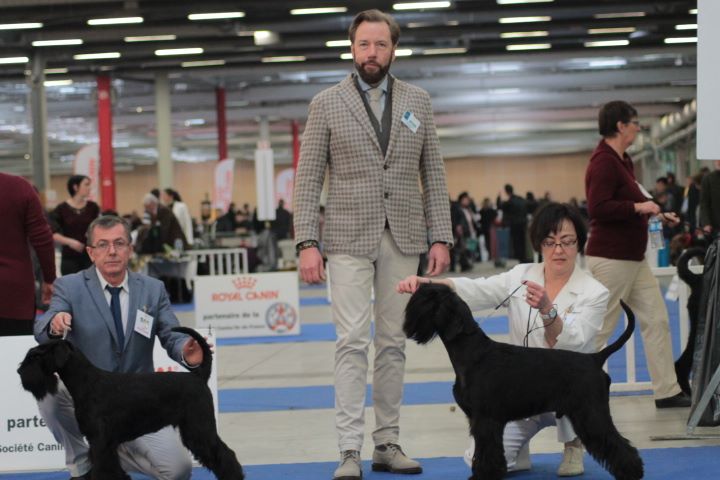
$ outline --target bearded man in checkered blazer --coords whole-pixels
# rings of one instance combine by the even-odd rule
[[[319,246],[319,202],[327,169],[329,182],[322,247],[328,259],[329,287],[332,293],[332,312],[337,334],[335,362],[336,422],[341,456],[340,465],[333,476],[335,480],[357,480],[361,478],[360,457],[364,428],[364,413],[369,345],[371,340],[372,294],[374,288],[374,344],[375,350],[372,394],[375,416],[373,470],[397,473],[421,473],[420,463],[405,456],[399,446],[399,409],[402,401],[405,339],[402,329],[402,317],[408,299],[395,292],[394,287],[400,280],[417,271],[420,254],[428,252],[428,275],[438,275],[447,269],[452,238],[449,200],[444,169],[429,96],[424,90],[396,79],[387,73],[395,55],[400,30],[393,18],[377,10],[369,10],[357,14],[349,30],[355,72],[336,85],[318,94],[311,103],[303,138],[295,185],[294,222],[301,277],[307,283],[320,283],[326,278]]]

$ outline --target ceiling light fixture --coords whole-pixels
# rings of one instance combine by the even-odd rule
[[[675,28],[677,30],[697,30],[698,27],[697,24],[678,24],[680,25],[676,25]]]
[[[340,58],[343,60],[352,60],[353,58],[352,53],[347,52],[340,55]]]
[[[325,43],[326,47],[347,47],[351,45],[351,41],[349,39],[347,40],[334,40],[328,41]]]
[[[690,43],[697,43],[697,37],[673,37],[669,38],[665,38],[664,41],[665,44],[669,44]]]
[[[625,46],[629,45],[629,40],[607,40],[605,41],[598,41],[584,42],[584,46],[589,48],[598,47],[608,47],[621,46]]]
[[[143,17],[136,16],[134,17],[128,17],[106,18],[101,18],[91,19],[87,20],[87,24],[91,26],[103,26],[107,25],[128,24],[134,24],[143,23],[144,20]]]
[[[698,9],[696,8],[689,10],[689,14],[692,14],[697,15],[698,11]]]
[[[515,44],[507,45],[505,49],[508,51],[535,50],[550,49],[552,44],[548,43],[540,43],[538,44]]]
[[[79,45],[83,44],[83,39],[62,39],[60,40],[38,40],[32,42],[32,46],[37,47],[62,46],[75,45]]]
[[[607,58],[603,59],[594,59],[589,61],[587,65],[591,68],[600,68],[621,67],[627,65],[627,61],[622,58]]]
[[[413,54],[413,50],[411,49],[396,49],[395,52],[395,56],[398,57],[406,56],[410,56]]]
[[[588,34],[607,34],[628,33],[632,33],[636,31],[636,27],[615,27],[613,28],[592,28],[587,30]]]
[[[393,10],[412,10],[431,9],[448,8],[452,5],[450,1],[430,1],[426,2],[421,2],[399,3],[393,5]]]
[[[84,60],[105,59],[120,58],[121,56],[120,52],[100,52],[102,53],[79,54],[73,56],[73,59],[78,60]]]
[[[44,81],[43,84],[45,87],[66,86],[74,84],[72,79],[63,79],[61,80],[52,80]]]
[[[231,12],[223,12],[203,13],[189,14],[187,19],[194,21],[211,20],[228,19],[237,18],[241,18],[245,17],[245,12],[241,11],[233,11]]]
[[[226,61],[221,59],[222,60],[214,60],[194,61],[182,62],[180,67],[187,68],[197,67],[214,66],[220,66],[225,65]]]
[[[538,22],[546,22],[552,20],[552,16],[529,16],[525,17],[503,17],[498,19],[498,22],[502,24],[527,23]]]
[[[643,17],[647,14],[644,12],[616,12],[614,13],[604,13],[594,14],[594,18],[599,19],[627,18]]]
[[[43,23],[37,22],[29,22],[27,23],[20,23],[4,24],[0,24],[0,30],[9,30],[30,29],[35,29],[43,27]]]
[[[277,56],[275,57],[264,57],[260,60],[264,63],[271,63],[292,62],[301,62],[306,60],[306,56]]]
[[[539,3],[550,3],[554,1],[555,0],[497,0],[497,4],[500,5],[520,4]]]
[[[28,62],[30,58],[22,56],[24,57],[6,57],[0,58],[0,64],[23,64]]]
[[[260,30],[253,32],[254,43],[256,46],[271,45],[279,43],[280,39],[279,35],[275,32],[266,30]]]
[[[61,68],[52,68],[44,69],[44,72],[46,75],[51,74],[64,74],[68,73],[69,69],[65,67]]]
[[[142,36],[134,36],[124,37],[124,41],[128,43],[137,42],[160,41],[172,41],[177,39],[177,35],[170,34],[168,35],[164,35]]]
[[[546,37],[549,35],[547,31],[526,31],[524,32],[505,32],[500,34],[500,38],[517,38],[538,37]]]
[[[467,52],[467,48],[463,47],[457,47],[455,48],[445,48],[425,49],[423,52],[424,55],[431,55],[452,54],[463,54]]]
[[[347,7],[319,7],[317,8],[307,8],[291,9],[290,12],[291,15],[303,15],[322,14],[339,13],[343,13],[347,12]]]
[[[205,50],[202,48],[196,47],[194,48],[188,48],[166,49],[161,49],[155,50],[154,54],[157,56],[187,55],[202,54]]]

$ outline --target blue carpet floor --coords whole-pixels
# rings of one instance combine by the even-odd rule
[[[645,464],[645,478],[657,480],[706,480],[718,477],[720,470],[720,447],[697,447],[695,448],[657,449],[642,450],[641,454]],[[335,462],[308,463],[277,465],[253,465],[245,467],[248,480],[275,480],[282,479],[305,480],[329,480],[336,466]],[[419,480],[465,480],[469,474],[469,469],[459,457],[445,458],[422,459],[424,472],[412,478]],[[561,460],[561,454],[532,454],[531,458],[533,465],[532,471],[511,473],[507,478],[529,480],[556,478],[556,470]],[[45,472],[47,473],[0,474],[0,480],[66,480],[68,474],[64,472]],[[585,459],[585,473],[582,479],[611,479],[612,477],[586,454]],[[364,461],[363,466],[365,480],[407,480],[408,476],[371,472],[370,462]],[[215,477],[205,469],[195,468],[191,477],[195,480],[211,480]],[[146,480],[145,476],[133,475],[134,480]]]
[[[325,409],[334,409],[334,387],[330,385],[315,386],[263,388],[231,389],[222,389],[218,391],[218,408],[221,413],[254,412],[290,410]],[[406,383],[404,387],[403,400],[403,405],[455,404],[452,394],[452,382],[423,382],[421,383]],[[612,393],[611,396],[650,395],[652,391],[623,392]],[[367,385],[366,396],[366,406],[372,406],[372,385]]]

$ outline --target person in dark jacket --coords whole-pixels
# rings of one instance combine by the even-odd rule
[[[504,226],[509,227],[511,240],[511,257],[517,259],[519,263],[528,263],[526,251],[527,211],[527,205],[525,199],[515,194],[513,186],[507,183],[504,187],[505,199],[504,201],[499,194],[497,200],[498,209],[502,211],[502,219]]]

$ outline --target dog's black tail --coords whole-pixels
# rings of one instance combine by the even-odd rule
[[[634,314],[627,304],[620,300],[620,303],[627,316],[628,322],[626,329],[614,342],[595,354],[599,365],[602,366],[609,357],[611,355],[620,349],[627,341],[631,336],[634,330],[635,324],[635,319]]]
[[[702,274],[697,274],[691,271],[689,267],[689,262],[692,258],[699,257],[704,258],[706,252],[704,248],[698,247],[691,247],[684,251],[677,261],[677,271],[679,278],[686,282],[691,288],[700,287],[702,286],[703,276]]]
[[[175,327],[171,329],[173,331],[189,335],[199,344],[203,352],[203,362],[196,368],[189,369],[190,371],[199,375],[206,381],[210,378],[212,367],[212,352],[207,342],[203,336],[194,329],[185,327]]]

